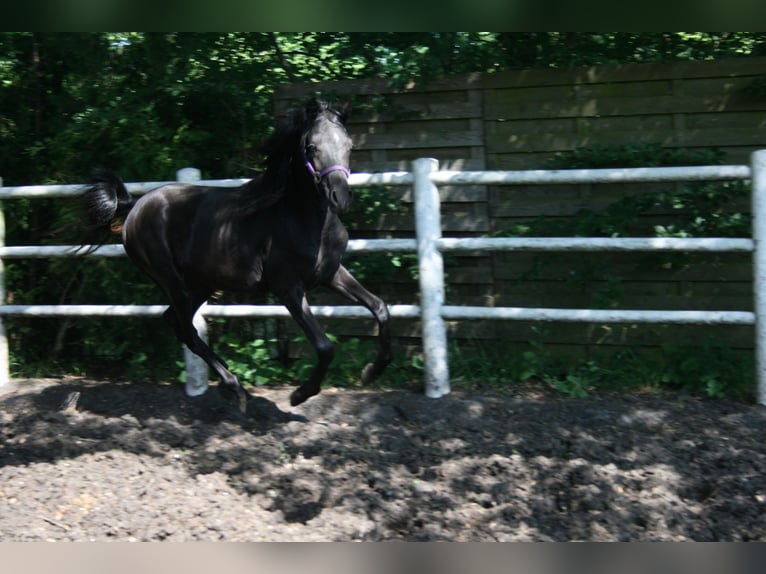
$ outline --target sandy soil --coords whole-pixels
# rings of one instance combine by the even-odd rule
[[[299,407],[289,408],[289,388],[257,388],[244,416],[212,386],[205,396],[189,400],[180,385],[50,379],[16,381],[11,390],[0,395],[0,540],[172,540],[287,541],[414,540],[529,541],[766,540],[766,408],[745,403],[670,395],[635,394],[569,399],[535,386],[516,389],[515,394],[492,391],[457,391],[438,401],[408,390],[380,391],[329,388]]]

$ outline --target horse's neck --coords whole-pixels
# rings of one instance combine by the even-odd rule
[[[288,208],[292,216],[297,218],[304,222],[307,230],[311,230],[317,233],[324,233],[330,229],[343,226],[340,219],[329,207],[328,203],[314,198],[307,198],[296,198],[296,200],[290,203]]]

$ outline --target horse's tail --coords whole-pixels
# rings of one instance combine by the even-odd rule
[[[112,172],[101,170],[92,175],[90,182],[81,195],[82,207],[86,223],[90,227],[95,229],[109,226],[113,231],[117,231],[121,228],[122,222],[132,208],[136,201],[128,192],[124,183],[118,175]]]

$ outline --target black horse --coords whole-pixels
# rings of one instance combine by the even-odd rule
[[[309,307],[305,291],[323,285],[370,310],[379,326],[377,358],[363,369],[362,382],[369,382],[377,378],[391,361],[389,314],[386,304],[363,287],[340,262],[347,247],[348,233],[338,217],[352,204],[352,191],[348,183],[351,140],[345,128],[347,108],[333,108],[325,102],[314,99],[277,119],[274,133],[263,145],[264,171],[237,189],[183,184],[170,184],[158,188],[137,199],[129,195],[120,177],[105,171],[97,175],[83,193],[86,217],[93,227],[122,226],[122,238],[128,257],[157,283],[171,303],[163,316],[175,330],[177,337],[215,371],[226,389],[236,392],[241,411],[245,411],[248,394],[218,355],[200,338],[192,322],[196,310],[217,290],[266,291],[276,295],[307,335],[319,358],[310,378],[293,391],[289,401],[296,406],[318,392],[334,354],[333,347]]]

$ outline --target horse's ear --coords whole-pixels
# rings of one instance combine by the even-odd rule
[[[318,98],[314,97],[306,102],[305,106],[305,110],[307,118],[311,121],[315,119],[319,113],[321,109],[322,105]]]
[[[340,107],[338,110],[339,117],[342,123],[345,125],[351,113],[351,100],[347,99]]]

